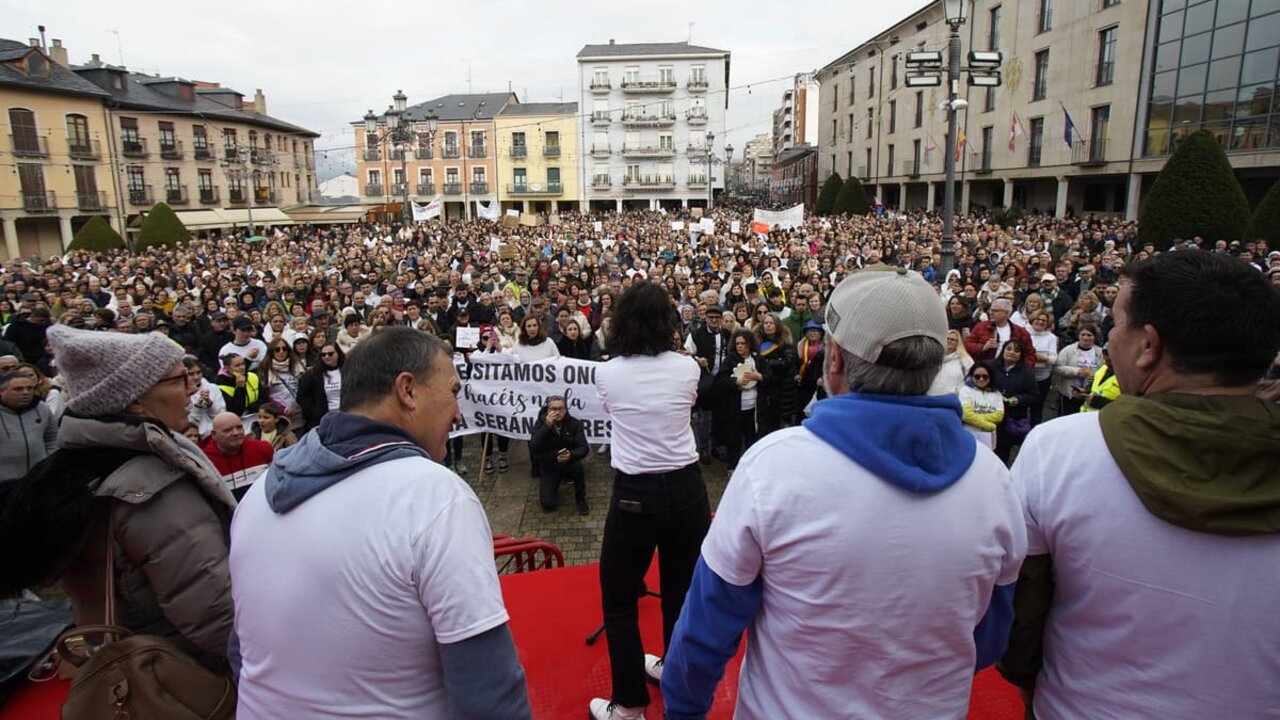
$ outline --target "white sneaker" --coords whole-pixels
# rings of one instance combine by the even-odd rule
[[[644,720],[643,708],[625,708],[602,698],[593,698],[589,704],[589,717],[593,720]]]
[[[664,664],[663,658],[650,654],[645,653],[644,665],[646,674],[649,682],[660,685]]]

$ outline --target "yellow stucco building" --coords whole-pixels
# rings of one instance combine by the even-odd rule
[[[515,209],[524,212],[556,212],[579,209],[582,198],[578,170],[580,156],[578,150],[578,103],[523,103],[508,106],[495,117],[497,150],[498,198],[503,210]]]

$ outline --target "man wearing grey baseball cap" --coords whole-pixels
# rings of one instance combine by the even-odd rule
[[[1018,499],[1005,465],[964,430],[957,397],[925,395],[943,362],[948,321],[935,291],[918,273],[876,263],[848,277],[832,292],[825,314],[824,380],[831,397],[818,403],[804,425],[777,431],[757,442],[738,464],[706,538],[681,617],[665,657],[662,689],[668,718],[704,717],[728,659],[736,652],[743,629],[752,633],[741,672],[735,717],[962,717],[967,710],[973,672],[997,660],[1006,646],[1012,618],[1012,587],[1026,551],[1026,533]]]

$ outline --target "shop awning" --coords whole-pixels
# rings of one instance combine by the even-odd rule
[[[358,205],[328,206],[307,205],[289,209],[284,212],[296,223],[331,224],[357,223],[363,222],[369,209],[364,206]]]

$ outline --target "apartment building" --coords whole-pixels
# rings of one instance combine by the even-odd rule
[[[353,122],[357,151],[357,176],[361,182],[361,204],[369,206],[372,212],[382,211],[399,217],[405,184],[412,201],[427,202],[439,196],[443,199],[442,214],[450,218],[473,218],[479,202],[490,203],[497,201],[496,117],[505,109],[520,103],[514,93],[483,93],[479,94],[452,94],[407,106],[406,115],[416,139],[409,147],[396,147],[389,134],[385,114],[377,118],[377,133],[367,134],[363,120]],[[436,126],[433,137],[428,116],[435,118]]]
[[[521,103],[507,106],[495,119],[498,166],[497,190],[502,209],[544,213],[579,209],[581,200],[581,185],[578,170],[578,103]]]
[[[792,86],[784,91],[780,105],[773,113],[773,128],[772,133],[773,151],[775,158],[781,155],[786,149],[811,143],[817,136],[819,88],[813,73],[802,73],[795,76]]]
[[[34,39],[31,44],[0,39],[0,104],[8,125],[0,149],[0,160],[10,171],[0,172],[0,229],[6,258],[45,256],[61,251],[71,240],[74,230],[94,215],[106,216],[119,231],[109,152],[104,142],[109,124],[105,103],[107,93],[66,68],[66,50],[57,39],[47,54]]]
[[[770,193],[770,201],[789,205],[804,204],[809,211],[814,208],[819,190],[818,165],[818,150],[814,147],[807,144],[786,149],[776,157],[771,168]]]
[[[706,207],[717,189],[723,191],[725,173],[715,168],[723,168],[730,65],[729,51],[691,45],[687,42],[620,44],[610,39],[609,44],[585,46],[578,54],[580,107],[585,115],[580,123],[579,146],[583,150],[579,166],[584,185],[584,196],[592,210]]]
[[[1028,0],[975,0],[961,32],[962,50],[1000,50],[1004,56],[1001,88],[961,88],[968,107],[958,113],[957,205],[961,209],[1017,205],[1058,214],[1096,212],[1138,217],[1142,199],[1179,139],[1203,127],[1218,136],[1249,197],[1255,201],[1280,174],[1280,111],[1275,99],[1280,52],[1280,5],[1271,0]],[[945,51],[947,32],[941,2],[931,3],[819,70],[819,176],[856,174],[887,206],[932,209],[942,203],[946,138],[945,88],[907,88],[903,82],[906,52],[919,49]]]
[[[747,142],[744,151],[744,181],[748,186],[763,191],[768,189],[772,175],[772,167],[775,155],[771,135],[762,133],[754,136]]]

